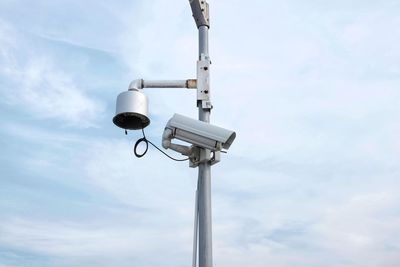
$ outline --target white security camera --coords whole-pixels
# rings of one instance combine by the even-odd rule
[[[229,130],[200,121],[183,116],[184,115],[175,114],[168,122],[165,128],[163,136],[163,148],[170,148],[172,138],[178,139],[199,147],[209,149],[212,151],[219,151],[222,149],[229,149],[237,134],[233,131]]]
[[[116,114],[113,119],[114,124],[121,128],[128,130],[136,130],[144,128],[150,124],[150,119],[148,115],[148,100],[145,94],[141,92],[143,90],[135,89],[131,89],[122,93],[118,95],[116,106]]]

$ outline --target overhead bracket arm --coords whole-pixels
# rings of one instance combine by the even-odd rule
[[[135,90],[147,88],[179,88],[196,89],[197,87],[197,80],[195,79],[179,80],[154,80],[150,81],[148,80],[138,79],[132,81],[129,86],[129,90]]]

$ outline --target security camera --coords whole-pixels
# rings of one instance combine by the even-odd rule
[[[219,151],[222,149],[229,149],[236,136],[235,132],[197,120],[189,118],[179,114],[175,114],[168,122],[165,128],[163,136],[163,147],[168,148],[171,143],[171,139],[174,138],[184,141],[196,146],[208,149],[212,151]]]
[[[150,120],[148,114],[148,100],[145,94],[138,89],[130,89],[130,90],[123,92],[117,97],[116,108],[116,114],[113,119],[114,124],[121,128],[128,130],[136,130],[144,128],[150,124]]]

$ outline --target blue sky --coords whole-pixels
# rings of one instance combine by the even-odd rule
[[[211,14],[210,50],[212,62],[212,123],[237,131],[237,138],[228,153],[213,169],[214,266],[337,267],[397,267],[400,260],[400,140],[400,48],[400,2],[396,1],[238,1],[210,0]],[[188,266],[191,262],[193,211],[197,169],[189,169],[186,163],[172,162],[152,148],[143,159],[134,158],[132,146],[141,133],[132,132],[127,136],[112,124],[116,95],[126,89],[131,79],[186,79],[195,77],[197,54],[197,34],[187,0],[108,1],[42,0],[35,1],[1,0],[0,5],[0,172],[0,267],[51,266],[71,267],[90,266]],[[150,139],[159,144],[164,125],[174,112],[196,118],[195,97],[192,90],[145,90],[150,100],[151,125],[146,130]]]

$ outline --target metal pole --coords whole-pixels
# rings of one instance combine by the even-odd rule
[[[212,225],[211,202],[211,166],[209,161],[200,163],[199,167],[198,182],[198,190],[199,234],[199,267],[212,267]],[[208,26],[199,26],[199,60],[209,59],[208,38]],[[210,108],[204,108],[201,101],[198,101],[199,115],[199,120],[209,123],[210,121]],[[209,154],[210,151],[204,149],[202,152]]]
[[[193,248],[193,252],[192,267],[196,267],[197,265],[197,251],[198,245],[197,247],[198,241],[198,190],[196,190],[195,199],[195,203],[194,222],[194,231]],[[197,188],[199,187],[197,184]]]
[[[199,30],[199,60],[203,59],[203,57],[206,59],[210,58],[209,57],[209,44],[208,39],[209,41],[208,34],[208,30],[209,30],[208,26],[200,26],[198,30]]]

